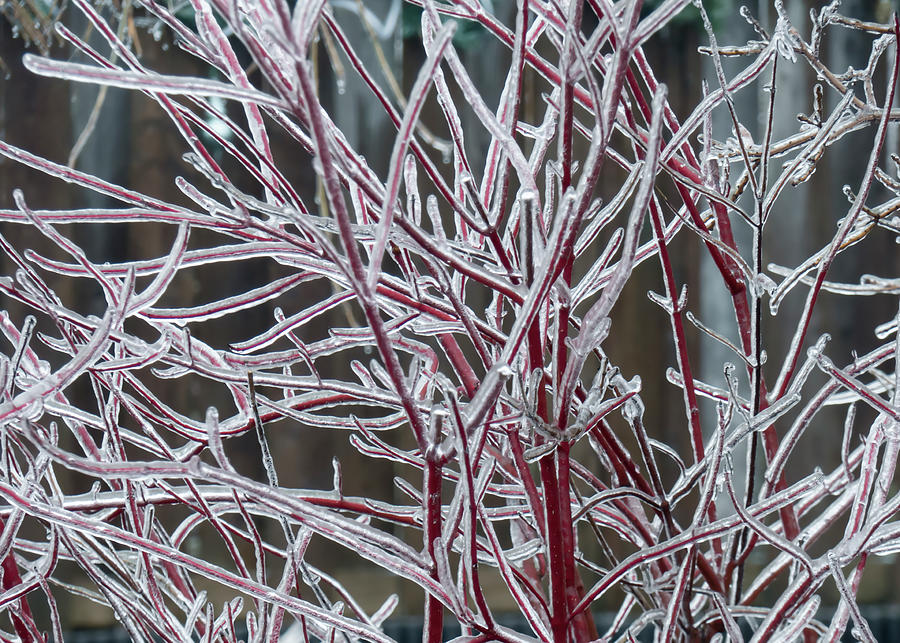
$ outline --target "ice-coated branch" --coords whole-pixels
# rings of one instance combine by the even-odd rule
[[[900,119],[895,103],[898,28],[839,16],[832,5],[815,13],[808,36],[777,2],[771,26],[742,11],[759,40],[723,45],[702,2],[696,29],[706,31],[712,83],[671,97],[654,62],[673,20],[688,16],[687,2],[409,0],[386,3],[193,0],[177,10],[146,0],[139,21],[75,0],[105,50],[63,23],[56,27],[66,54],[24,57],[24,68],[40,76],[143,93],[170,123],[182,163],[165,194],[147,194],[0,141],[0,156],[109,201],[98,207],[33,208],[41,196],[17,189],[1,211],[0,350],[0,639],[37,641],[65,631],[59,599],[73,591],[110,608],[134,640],[264,641],[289,639],[390,641],[385,625],[395,609],[424,616],[423,641],[440,642],[446,624],[459,624],[464,641],[579,643],[652,634],[658,641],[740,640],[838,639],[849,625],[865,641],[873,638],[857,601],[874,557],[896,554],[900,497],[894,492],[900,413],[897,319],[853,322],[878,342],[860,353],[828,348],[826,331],[846,335],[822,311],[821,296],[896,297],[896,274],[827,276],[839,258],[899,232],[897,167],[881,167],[889,128]],[[793,254],[767,267],[769,246],[822,162],[850,132],[868,162],[838,221],[812,226]],[[192,62],[190,73],[159,73],[124,35],[148,23]],[[773,83],[794,66],[806,66],[819,78],[808,113],[786,118]],[[871,52],[860,70],[834,68],[819,53],[835,28],[850,29]],[[346,583],[338,561],[320,556],[321,543],[368,572],[405,579],[405,592]],[[131,236],[166,241],[120,257],[102,257],[101,231],[127,225]],[[385,52],[401,16],[423,49],[405,48],[406,95]],[[389,140],[378,149],[343,116],[346,87]],[[313,488],[289,446],[316,443],[312,464],[327,473],[326,489]],[[764,124],[741,122],[743,96],[765,91]],[[811,440],[832,451],[824,472],[802,454]],[[711,346],[723,347],[742,368],[705,363]],[[662,336],[666,351],[635,362],[650,334]],[[601,634],[592,611],[615,606],[615,623]],[[481,73],[489,43],[503,67],[494,78]],[[820,608],[830,588],[841,600],[830,623]],[[518,611],[524,632],[504,627],[503,605]],[[799,314],[783,302],[806,288]],[[72,566],[80,568],[81,588],[62,579]],[[807,347],[809,330],[821,327],[821,339]],[[677,387],[670,405],[658,384]],[[701,255],[714,270],[696,270]]]

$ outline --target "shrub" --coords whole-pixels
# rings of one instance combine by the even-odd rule
[[[142,9],[172,31],[180,48],[210,65],[208,78],[162,75],[150,70],[90,3],[73,1],[110,49],[105,55],[61,25],[57,33],[91,61],[85,64],[26,55],[25,65],[36,74],[142,91],[158,103],[184,140],[189,172],[175,179],[189,206],[162,200],[0,143],[4,156],[117,201],[119,208],[33,210],[21,190],[1,220],[35,228],[67,258],[62,260],[3,242],[16,274],[0,279],[3,295],[32,311],[27,318],[0,317],[10,353],[2,358],[2,603],[19,641],[45,640],[30,606],[47,601],[55,638],[62,640],[54,594],[74,590],[110,606],[134,640],[233,640],[241,618],[252,641],[277,641],[287,616],[304,638],[389,641],[382,628],[398,598],[368,614],[339,581],[306,558],[311,541],[326,540],[421,589],[425,641],[440,641],[444,620],[457,621],[466,640],[624,640],[646,628],[660,640],[742,639],[742,626],[756,640],[838,639],[850,621],[858,639],[874,640],[855,598],[869,558],[897,553],[899,495],[892,483],[900,444],[896,320],[873,328],[880,345],[840,366],[827,356],[826,336],[811,336],[820,295],[895,294],[895,278],[853,275],[858,283],[827,280],[837,256],[876,234],[896,234],[900,179],[881,165],[897,80],[896,26],[843,18],[834,3],[812,13],[810,34],[796,28],[779,2],[772,34],[745,12],[759,38],[739,47],[719,47],[702,4],[713,83],[686,116],[677,116],[643,49],[690,3],[666,0],[643,12],[641,2],[519,0],[509,25],[476,0],[419,0],[425,60],[407,97],[399,102],[357,55],[336,11],[326,2],[192,0],[188,13],[145,0]],[[829,241],[789,269],[762,265],[784,197],[807,182],[836,140],[866,127],[865,171]],[[360,454],[396,464],[403,498],[345,494],[339,461],[331,491],[283,487],[267,435],[303,426],[347,435]],[[311,49],[320,38],[367,86],[396,129],[385,178],[355,150],[319,99]],[[606,351],[618,335],[612,312],[642,262],[658,270],[664,288],[644,303],[667,316],[675,366],[637,375],[619,367]],[[166,256],[109,263],[91,256],[60,229],[69,224],[171,226],[174,239]],[[509,49],[511,61],[495,110],[473,81],[452,40],[458,24],[474,26]],[[810,110],[790,132],[775,131],[776,68],[806,64],[818,77]],[[274,278],[241,293],[211,283],[191,306],[173,304],[172,284],[193,271],[258,274],[263,259]],[[869,64],[862,70],[831,70],[820,55],[823,34],[848,27],[871,41]],[[664,427],[646,423],[641,380],[665,378],[682,393],[684,414],[664,421],[687,437],[687,448]],[[273,130],[286,134],[320,182],[319,200],[294,185],[269,145]],[[90,280],[104,297],[105,313],[96,317],[52,290],[49,275]],[[226,346],[207,343],[205,327],[243,318],[254,311],[271,320],[263,331]],[[769,92],[757,137],[739,121],[735,93],[762,84]],[[715,265],[690,299],[672,254],[696,249]],[[486,575],[496,576],[532,630],[527,636],[501,625]],[[734,310],[734,327],[712,327],[690,311],[705,296],[723,297]],[[233,443],[247,433],[258,441],[265,480],[237,470]],[[809,471],[797,447],[806,436],[832,442],[835,466]],[[698,375],[697,348],[710,337],[727,347],[736,363]],[[162,381],[201,381],[219,391],[180,409]],[[227,554],[222,561],[189,550],[187,537],[203,528],[215,534]],[[483,163],[467,145],[463,111],[471,114],[491,139]],[[523,84],[529,74],[546,88],[534,123],[522,115]],[[621,604],[612,628],[599,633],[590,607],[609,593]],[[61,582],[54,571],[64,563],[80,566],[90,586],[79,589]],[[799,309],[762,323],[795,288],[807,293]],[[839,592],[840,605],[829,623],[818,606],[829,587]],[[223,586],[236,597],[217,610],[204,589]],[[422,111],[432,95],[443,123],[423,127]],[[843,430],[823,410],[828,404],[847,408]],[[855,424],[856,404],[875,409],[865,427]],[[768,340],[776,326],[793,336],[786,348]],[[600,176],[622,177],[611,195],[599,188]],[[327,312],[334,327],[321,339],[315,321]],[[713,115],[732,135],[713,140]]]

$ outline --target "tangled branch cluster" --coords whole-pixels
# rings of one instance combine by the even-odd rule
[[[102,53],[60,24],[58,34],[92,62],[85,64],[27,56],[24,64],[35,74],[136,90],[154,99],[183,138],[193,178],[175,178],[190,207],[167,202],[0,143],[4,156],[122,203],[114,209],[34,210],[21,191],[0,221],[34,227],[70,259],[62,261],[2,242],[16,274],[0,278],[2,295],[32,311],[23,321],[0,312],[8,354],[0,356],[0,466],[2,590],[0,601],[14,628],[3,640],[45,641],[31,606],[48,601],[54,638],[63,640],[54,595],[73,590],[54,575],[63,560],[81,568],[91,584],[79,591],[112,608],[134,641],[234,641],[241,620],[251,641],[276,641],[289,621],[305,638],[391,641],[382,628],[398,599],[368,614],[340,582],[305,559],[311,540],[326,539],[422,589],[425,642],[440,641],[444,619],[457,621],[466,640],[622,641],[646,628],[660,640],[817,640],[837,640],[849,623],[860,640],[875,640],[854,599],[869,558],[898,552],[900,495],[893,480],[900,442],[896,320],[873,329],[882,345],[840,367],[826,356],[826,339],[809,336],[819,294],[897,294],[897,279],[867,277],[852,285],[826,280],[836,256],[876,231],[899,232],[900,178],[880,165],[897,81],[897,27],[841,17],[835,3],[813,13],[809,36],[793,25],[780,3],[772,34],[751,18],[759,39],[739,47],[719,47],[702,6],[715,82],[684,119],[675,115],[643,49],[689,2],[664,0],[649,11],[639,0],[518,0],[514,23],[506,24],[476,0],[418,0],[426,57],[408,97],[400,103],[358,55],[341,22],[363,18],[326,2],[192,0],[190,24],[152,0],[139,5],[171,30],[179,46],[216,70],[209,78],[161,75],[148,68],[87,0],[72,0],[109,47]],[[665,292],[649,296],[669,318],[676,365],[660,373],[683,392],[684,416],[667,419],[689,437],[689,453],[661,441],[662,429],[645,423],[641,380],[619,369],[604,348],[617,334],[610,316],[638,264],[657,266]],[[808,180],[833,142],[866,126],[873,132],[865,173],[829,243],[791,268],[763,267],[764,247],[782,196]],[[299,425],[348,434],[360,454],[395,462],[407,500],[344,495],[338,465],[332,491],[282,487],[266,436]],[[318,38],[328,39],[349,72],[359,76],[396,129],[386,178],[355,150],[318,98],[311,50]],[[64,224],[168,225],[177,230],[167,256],[100,264],[59,230]],[[687,237],[713,261],[734,311],[734,328],[712,328],[697,318],[669,254],[674,237]],[[203,267],[255,263],[263,256],[285,275],[254,289],[184,308],[163,303],[175,279]],[[456,24],[474,21],[512,53],[495,110],[481,94],[453,45]],[[841,432],[815,423],[826,403],[848,407],[838,467],[788,482],[785,471],[807,431]],[[776,67],[807,63],[819,78],[811,112],[783,139],[773,133]],[[231,397],[198,420],[155,392],[158,380],[190,377],[214,384]],[[868,68],[844,73],[824,65],[819,44],[829,30],[852,28],[872,44]],[[203,341],[205,323],[278,304],[268,329],[227,347]],[[280,170],[268,138],[275,129],[290,137],[321,182],[321,198],[315,203]],[[104,293],[106,312],[99,318],[74,311],[47,283],[47,274],[91,280]],[[775,318],[794,335],[784,354],[767,347],[762,322],[766,300],[773,315],[792,288],[807,292],[799,319]],[[699,381],[692,347],[706,335],[725,343],[740,367],[726,366],[721,383]],[[772,84],[759,142],[738,122],[734,95],[745,87]],[[479,574],[497,574],[532,631],[516,632],[500,625]],[[226,452],[231,440],[249,432],[259,439],[266,480],[238,473]],[[460,111],[472,111],[491,139],[484,164],[471,162]],[[215,531],[229,557],[215,562],[193,554],[184,544],[201,527]],[[598,632],[590,607],[609,591],[621,596],[621,608],[608,632]],[[547,85],[535,122],[526,122],[520,102],[529,73]],[[313,341],[315,319],[345,309],[347,325]],[[426,132],[420,118],[428,96],[435,96],[444,123]],[[830,622],[821,620],[820,594],[836,586],[841,602]],[[597,180],[609,170],[624,173],[617,192],[601,199]],[[59,476],[68,469],[89,478],[94,490],[76,494]],[[203,589],[211,583],[230,588],[236,599],[217,608]],[[327,296],[303,302],[296,290],[314,281],[328,283]],[[222,168],[222,153],[256,183],[250,191]],[[713,113],[729,123],[734,136],[713,141]],[[330,377],[323,363],[348,362],[354,378]],[[750,452],[746,480],[735,480],[734,456]],[[854,426],[854,408],[872,406],[875,422]],[[92,405],[76,400],[76,380],[93,393]],[[744,565],[752,550],[768,558],[757,570]],[[735,243],[735,227],[749,230],[750,248]],[[730,77],[720,61],[727,54],[741,63]],[[216,244],[191,244],[199,230]],[[45,541],[24,527],[44,525]]]

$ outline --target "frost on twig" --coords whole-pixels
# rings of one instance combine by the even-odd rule
[[[897,167],[882,167],[897,78],[897,26],[840,16],[834,4],[816,12],[808,35],[777,2],[772,26],[742,10],[757,40],[722,45],[702,2],[697,4],[713,73],[689,107],[674,106],[646,51],[687,7],[687,0],[642,3],[436,0],[368,4],[352,0],[241,3],[195,0],[176,11],[150,0],[141,9],[205,70],[198,75],[158,73],[91,2],[74,1],[105,48],[60,25],[56,32],[80,58],[26,56],[24,66],[38,75],[144,93],[169,120],[182,145],[183,175],[170,177],[178,198],[160,198],[0,142],[2,156],[107,199],[106,207],[39,210],[21,190],[0,214],[3,230],[25,225],[45,240],[38,248],[19,247],[0,234],[10,271],[0,277],[3,299],[28,312],[0,311],[0,561],[4,640],[40,641],[63,630],[57,598],[72,593],[108,606],[135,640],[273,641],[287,628],[299,639],[391,641],[384,625],[396,609],[424,614],[424,641],[440,642],[445,621],[458,624],[465,640],[582,642],[600,638],[593,611],[615,603],[617,618],[601,640],[625,640],[649,631],[659,640],[756,640],[837,639],[848,625],[864,641],[873,636],[856,600],[870,558],[897,553],[896,458],[900,451],[897,317],[872,320],[868,351],[847,356],[826,348],[827,318],[819,315],[824,296],[895,297],[896,274],[832,274],[838,261],[878,236],[899,234]],[[787,195],[815,184],[839,140],[866,141],[862,165],[817,251],[768,260],[780,220],[797,214]],[[362,151],[324,93],[319,43],[343,76],[359,78],[392,135],[380,158]],[[120,225],[168,231],[168,247],[156,255],[107,260],[90,252],[80,231]],[[425,53],[406,96],[385,63],[384,46],[398,22],[414,15]],[[508,73],[488,92],[456,33],[472,27],[509,55]],[[806,65],[817,79],[806,109],[785,128],[775,94],[781,69]],[[832,30],[841,28],[867,39],[870,54],[863,70],[830,68],[818,52]],[[287,438],[317,432],[347,440],[362,470],[317,444],[312,471],[299,472]],[[401,599],[387,583],[349,583],[316,552],[323,541],[366,568],[410,585]],[[92,316],[59,285],[89,282],[104,305]],[[764,97],[762,128],[740,121],[739,99],[755,89]],[[635,371],[623,353],[641,353],[651,333],[671,346]],[[832,447],[833,458],[812,469],[801,453],[811,439]],[[707,256],[712,270],[687,284],[685,253]],[[700,369],[697,354],[722,347],[736,363]],[[373,67],[349,34],[351,23],[380,53]],[[676,413],[653,393],[665,379],[681,399]],[[386,462],[397,477],[387,493],[374,472]],[[819,607],[830,590],[841,600],[831,621]],[[519,612],[522,632],[505,627],[501,612]],[[628,306],[639,308],[636,332],[621,315]],[[63,579],[71,566],[81,569],[82,587]],[[715,296],[724,317],[699,312]],[[203,283],[187,298],[182,283]],[[799,291],[800,310],[784,303]],[[49,620],[31,606],[48,604]]]

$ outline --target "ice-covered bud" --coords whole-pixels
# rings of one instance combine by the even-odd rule
[[[754,277],[751,283],[754,293],[757,297],[761,297],[765,295],[771,295],[775,290],[777,286],[775,282],[767,275],[763,273],[757,273]]]
[[[670,315],[674,314],[674,309],[669,299],[651,290],[647,290],[647,295],[650,300],[661,308]]]
[[[602,404],[608,381],[603,370],[599,370],[595,376],[586,399],[582,404],[579,410],[576,421],[577,426],[584,427],[598,411],[598,407]]]
[[[686,284],[682,286],[682,288],[680,292],[676,306],[676,308],[679,312],[685,310],[687,306],[688,292],[688,288]]]
[[[626,380],[622,375],[617,373],[612,379],[611,383],[622,395],[633,394],[622,406],[622,413],[624,418],[630,423],[638,420],[642,418],[645,410],[645,406],[639,394],[641,389],[641,380],[640,376],[636,375],[630,380]]]
[[[794,38],[789,28],[789,24],[785,18],[779,16],[774,32],[772,36],[772,40],[779,55],[793,63],[796,62],[796,56],[794,50]]]
[[[645,410],[645,406],[641,398],[637,393],[624,403],[622,413],[626,420],[630,422],[636,421],[642,418]]]

